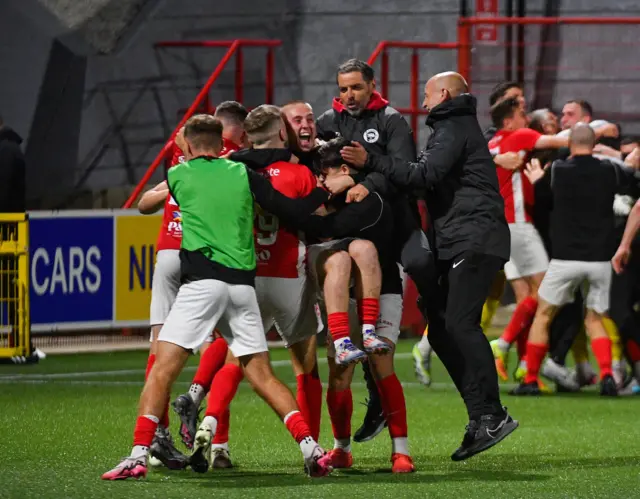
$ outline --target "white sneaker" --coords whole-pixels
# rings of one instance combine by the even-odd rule
[[[543,376],[553,381],[564,388],[570,391],[579,391],[580,385],[575,374],[565,367],[554,362],[551,358],[547,358],[542,367],[541,372]]]
[[[339,365],[346,365],[359,362],[365,358],[366,354],[354,345],[349,338],[345,338],[335,343],[335,362]]]
[[[202,423],[196,433],[194,441],[193,452],[190,459],[190,465],[193,470],[199,473],[205,473],[209,468],[211,464],[211,444],[214,435],[212,428],[209,424]]]
[[[333,471],[332,463],[330,454],[325,451],[318,445],[316,445],[310,457],[304,459],[304,465],[305,471],[309,477],[322,477],[327,475]]]
[[[214,447],[211,451],[211,468],[226,469],[234,467],[230,458],[230,454],[228,450],[222,447]]]

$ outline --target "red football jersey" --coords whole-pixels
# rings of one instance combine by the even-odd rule
[[[177,203],[170,194],[165,201],[162,224],[156,245],[156,251],[171,249],[180,249],[182,238],[181,213]],[[185,161],[184,155],[180,148],[174,143],[172,151],[171,167],[177,164]],[[223,139],[223,148],[220,154],[221,156],[241,149],[236,144],[226,139]]]
[[[505,209],[505,215],[508,223],[525,222],[532,222],[532,213],[534,202],[534,193],[532,184],[521,170],[511,171],[497,166],[497,173],[500,191],[504,199]],[[527,160],[541,134],[529,128],[524,128],[513,131],[499,130],[489,142],[489,150],[495,155],[510,152],[515,152],[525,156],[525,161]]]
[[[254,224],[254,230],[257,259],[257,277],[297,278],[305,275],[306,246],[299,234],[279,226],[278,218],[258,208]],[[277,162],[258,171],[268,178],[274,188],[283,194],[291,198],[298,198],[308,196],[317,185],[316,179],[309,169],[302,165],[285,162]]]

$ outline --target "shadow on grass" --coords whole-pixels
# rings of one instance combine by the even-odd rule
[[[269,472],[254,471],[240,467],[230,470],[218,470],[199,475],[189,470],[179,472],[171,472],[167,470],[155,470],[154,474],[170,476],[185,483],[197,483],[203,487],[212,487],[232,489],[239,488],[290,487],[307,486],[317,483],[347,485],[396,483],[423,484],[449,482],[530,482],[552,480],[559,469],[569,470],[573,469],[631,467],[637,465],[637,457],[587,457],[571,459],[565,458],[559,459],[551,454],[525,456],[521,455],[498,455],[461,463],[454,463],[443,460],[418,459],[418,473],[393,475],[390,468],[375,469],[375,465],[380,461],[373,459],[365,459],[358,462],[359,468],[344,470],[336,470],[331,476],[321,479],[311,479],[305,476],[301,468],[283,468]]]

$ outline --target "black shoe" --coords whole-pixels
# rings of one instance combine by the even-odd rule
[[[522,383],[513,389],[509,393],[510,395],[521,396],[527,395],[532,396],[540,396],[541,392],[537,382],[533,382],[531,383]]]
[[[176,449],[169,431],[163,427],[158,426],[150,449],[150,454],[162,462],[168,469],[175,470],[180,470],[185,468],[189,463],[189,458]]]
[[[385,418],[376,384],[369,370],[368,362],[363,363],[364,375],[370,397],[366,400],[367,410],[363,423],[354,435],[354,441],[360,443],[368,441],[374,438],[387,426],[387,422]]]
[[[481,417],[479,421],[470,421],[466,428],[466,432],[461,445],[451,456],[452,461],[459,461],[467,459],[494,446],[505,438],[517,428],[519,423],[508,415],[505,407],[505,412],[503,416],[486,415]]]
[[[196,432],[199,411],[191,397],[187,394],[182,394],[172,404],[174,411],[180,418],[181,424],[180,433],[181,439],[185,446],[190,449],[193,448],[193,444]]]
[[[618,396],[618,392],[615,380],[612,375],[607,375],[601,380],[600,387],[600,395],[603,396],[614,396],[612,397]]]

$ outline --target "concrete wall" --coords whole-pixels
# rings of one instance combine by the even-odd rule
[[[88,55],[77,143],[77,161],[69,165],[69,180],[58,188],[56,204],[83,189],[118,188],[138,181],[179,118],[179,111],[189,105],[225,51],[218,49],[153,49],[157,40],[258,38],[281,39],[284,45],[276,51],[276,104],[298,97],[310,101],[318,114],[326,109],[335,93],[334,74],[336,64],[350,57],[368,58],[379,40],[456,41],[457,0],[364,0],[340,1],[290,0],[219,2],[208,0],[158,0],[144,22],[135,27],[113,55]],[[527,28],[527,96],[558,106],[570,96],[590,99],[598,113],[625,113],[621,120],[626,130],[638,131],[637,82],[640,76],[637,60],[640,27],[560,27],[558,35],[563,44],[555,59],[562,70],[535,93],[533,67],[538,59],[539,27]],[[0,112],[24,135],[28,134],[47,63],[52,36],[28,32],[4,15],[0,18],[0,60],[3,76],[29,59],[30,65],[18,78],[0,79]],[[481,120],[486,123],[486,101],[489,89],[504,77],[503,47],[477,46],[473,55],[473,89],[481,101]],[[640,6],[636,1],[559,0],[561,15],[640,15]],[[248,49],[245,54],[245,104],[251,106],[264,102],[264,49]],[[390,99],[396,107],[409,106],[409,51],[392,50]],[[454,51],[421,51],[420,78],[423,82],[430,74],[457,67]],[[231,64],[211,91],[212,102],[233,98],[234,73]],[[528,14],[542,13],[542,0],[527,1]]]

